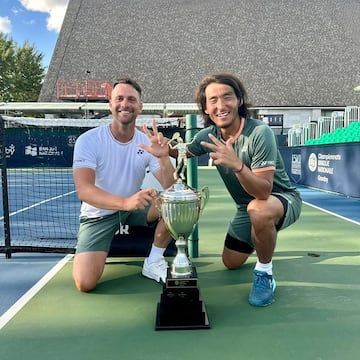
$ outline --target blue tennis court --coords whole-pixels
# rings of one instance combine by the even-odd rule
[[[80,203],[77,197],[74,187],[71,168],[30,168],[28,169],[10,169],[7,174],[10,229],[11,241],[12,246],[20,252],[22,247],[33,248],[66,248],[74,248],[76,243],[76,236],[78,224],[78,218]],[[4,232],[3,211],[3,207],[0,211],[0,231]],[[5,244],[0,241],[0,246]]]

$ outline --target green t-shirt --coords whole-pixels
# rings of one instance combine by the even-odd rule
[[[239,158],[243,161],[246,166],[253,170],[264,168],[271,166],[275,167],[272,193],[282,193],[296,190],[291,184],[288,176],[273,132],[268,125],[258,120],[247,117],[242,133],[238,139],[233,145],[234,150]],[[217,169],[225,185],[233,199],[238,204],[248,204],[253,198],[242,187],[233,171],[220,165],[216,165]],[[210,126],[199,131],[192,143],[188,145],[188,150],[197,157],[212,151],[208,148],[201,146],[200,142],[204,141],[212,143],[207,134],[213,134],[216,138],[221,139],[221,134],[219,129],[215,126]]]

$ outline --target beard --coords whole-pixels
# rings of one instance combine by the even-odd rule
[[[123,112],[117,112],[115,117],[118,122],[124,125],[130,125],[134,123],[135,123],[137,116],[135,113],[128,113],[125,115],[121,113]]]

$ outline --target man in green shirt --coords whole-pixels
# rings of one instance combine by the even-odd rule
[[[257,306],[266,306],[274,301],[275,282],[272,269],[272,259],[276,244],[278,231],[294,223],[300,216],[302,200],[296,188],[292,186],[285,170],[282,158],[279,152],[274,134],[268,125],[249,116],[249,105],[246,92],[242,83],[237,77],[229,73],[217,73],[207,76],[199,85],[196,92],[196,99],[205,119],[206,127],[199,131],[194,141],[187,146],[188,156],[198,156],[207,153],[218,171],[226,187],[236,204],[237,212],[230,224],[226,235],[222,257],[224,265],[230,269],[238,269],[255,250],[258,258],[254,271],[254,282],[249,297],[250,304]]]

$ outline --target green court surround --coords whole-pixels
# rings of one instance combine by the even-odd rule
[[[161,286],[141,276],[142,258],[110,258],[101,281],[96,290],[88,294],[77,292],[71,278],[72,260],[0,331],[0,358],[13,360],[116,359],[146,360],[215,359],[319,359],[358,359],[360,324],[360,279],[359,275],[360,255],[359,226],[304,204],[300,220],[296,224],[280,233],[274,260],[274,273],[277,283],[275,303],[268,307],[258,308],[248,305],[247,298],[252,282],[252,271],[256,257],[251,257],[249,263],[239,270],[231,271],[225,269],[220,259],[225,232],[235,209],[215,170],[202,168],[199,172],[199,186],[206,185],[210,187],[210,200],[200,220],[199,233],[199,257],[192,260],[198,272],[201,295],[206,305],[211,326],[210,330],[154,331],[156,306],[161,294]]]

